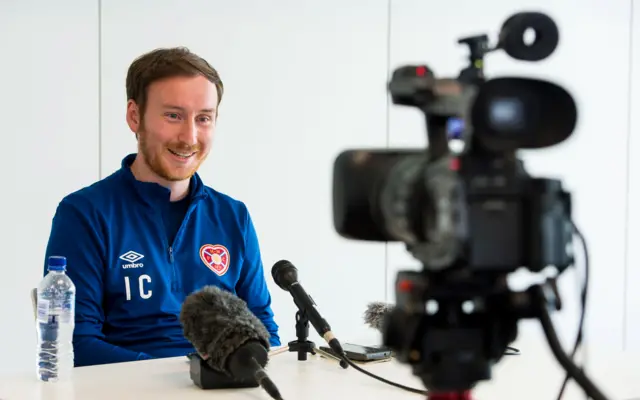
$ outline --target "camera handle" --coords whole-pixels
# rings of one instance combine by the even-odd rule
[[[468,57],[469,65],[461,70],[458,79],[459,80],[467,84],[479,84],[485,81],[484,68],[484,56],[495,49],[489,48],[489,39],[487,35],[479,35],[477,36],[466,37],[458,40],[458,44],[466,45],[469,49],[469,55]]]

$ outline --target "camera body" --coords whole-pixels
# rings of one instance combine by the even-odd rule
[[[334,161],[333,212],[335,230],[343,237],[360,241],[403,242],[408,250],[423,266],[422,271],[400,271],[396,284],[396,307],[385,320],[384,343],[395,351],[399,360],[409,364],[432,393],[460,392],[471,389],[479,380],[491,379],[490,367],[501,359],[508,345],[516,339],[518,320],[537,316],[530,292],[512,292],[507,285],[507,275],[522,267],[536,272],[553,265],[560,273],[573,264],[571,209],[571,196],[557,179],[530,177],[517,153],[518,149],[538,149],[557,145],[571,136],[577,121],[576,105],[571,95],[556,83],[530,78],[514,77],[484,78],[484,55],[500,48],[519,60],[536,61],[549,57],[558,44],[557,26],[548,16],[539,13],[518,13],[504,23],[497,46],[490,48],[486,34],[458,40],[469,47],[469,64],[456,78],[440,78],[426,65],[403,66],[395,70],[389,83],[389,92],[394,104],[419,108],[425,118],[428,141],[427,149],[351,149],[343,151]],[[523,33],[530,28],[535,31],[537,40],[533,45],[524,44]],[[462,141],[464,149],[456,153],[450,149],[450,139]],[[551,305],[559,310],[559,301]]]
[[[455,267],[459,265],[473,272],[510,273],[523,266],[536,273],[551,265],[563,270],[573,264],[573,257],[567,250],[567,244],[571,243],[573,232],[570,224],[571,194],[564,190],[560,180],[530,177],[524,168],[522,161],[515,157],[503,157],[490,154],[447,155],[433,161],[423,152],[407,150],[363,150],[346,150],[337,158],[334,179],[334,220],[336,228],[343,237],[357,240],[387,242],[400,241],[405,243],[409,252],[429,270],[434,272]]]

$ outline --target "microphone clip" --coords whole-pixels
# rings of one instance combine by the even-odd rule
[[[296,314],[296,335],[297,339],[288,343],[289,352],[297,352],[299,361],[307,361],[307,353],[314,355],[316,354],[315,350],[316,346],[314,342],[308,340],[309,332],[309,320],[305,312],[297,311]]]

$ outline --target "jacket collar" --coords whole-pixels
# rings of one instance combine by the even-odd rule
[[[138,154],[132,153],[123,158],[120,170],[125,179],[144,202],[151,206],[155,206],[160,202],[169,202],[171,190],[154,182],[145,182],[137,180],[133,174],[130,167]],[[196,173],[190,178],[189,190],[189,194],[192,203],[206,197],[205,187],[199,175]]]

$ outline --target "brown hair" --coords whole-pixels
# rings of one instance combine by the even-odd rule
[[[192,52],[187,47],[176,47],[172,48],[158,48],[140,56],[133,61],[128,70],[126,78],[126,88],[127,100],[134,100],[139,107],[140,117],[144,115],[147,100],[148,88],[154,81],[176,76],[191,76],[202,75],[216,86],[219,105],[223,94],[223,84],[218,73],[206,60]]]

